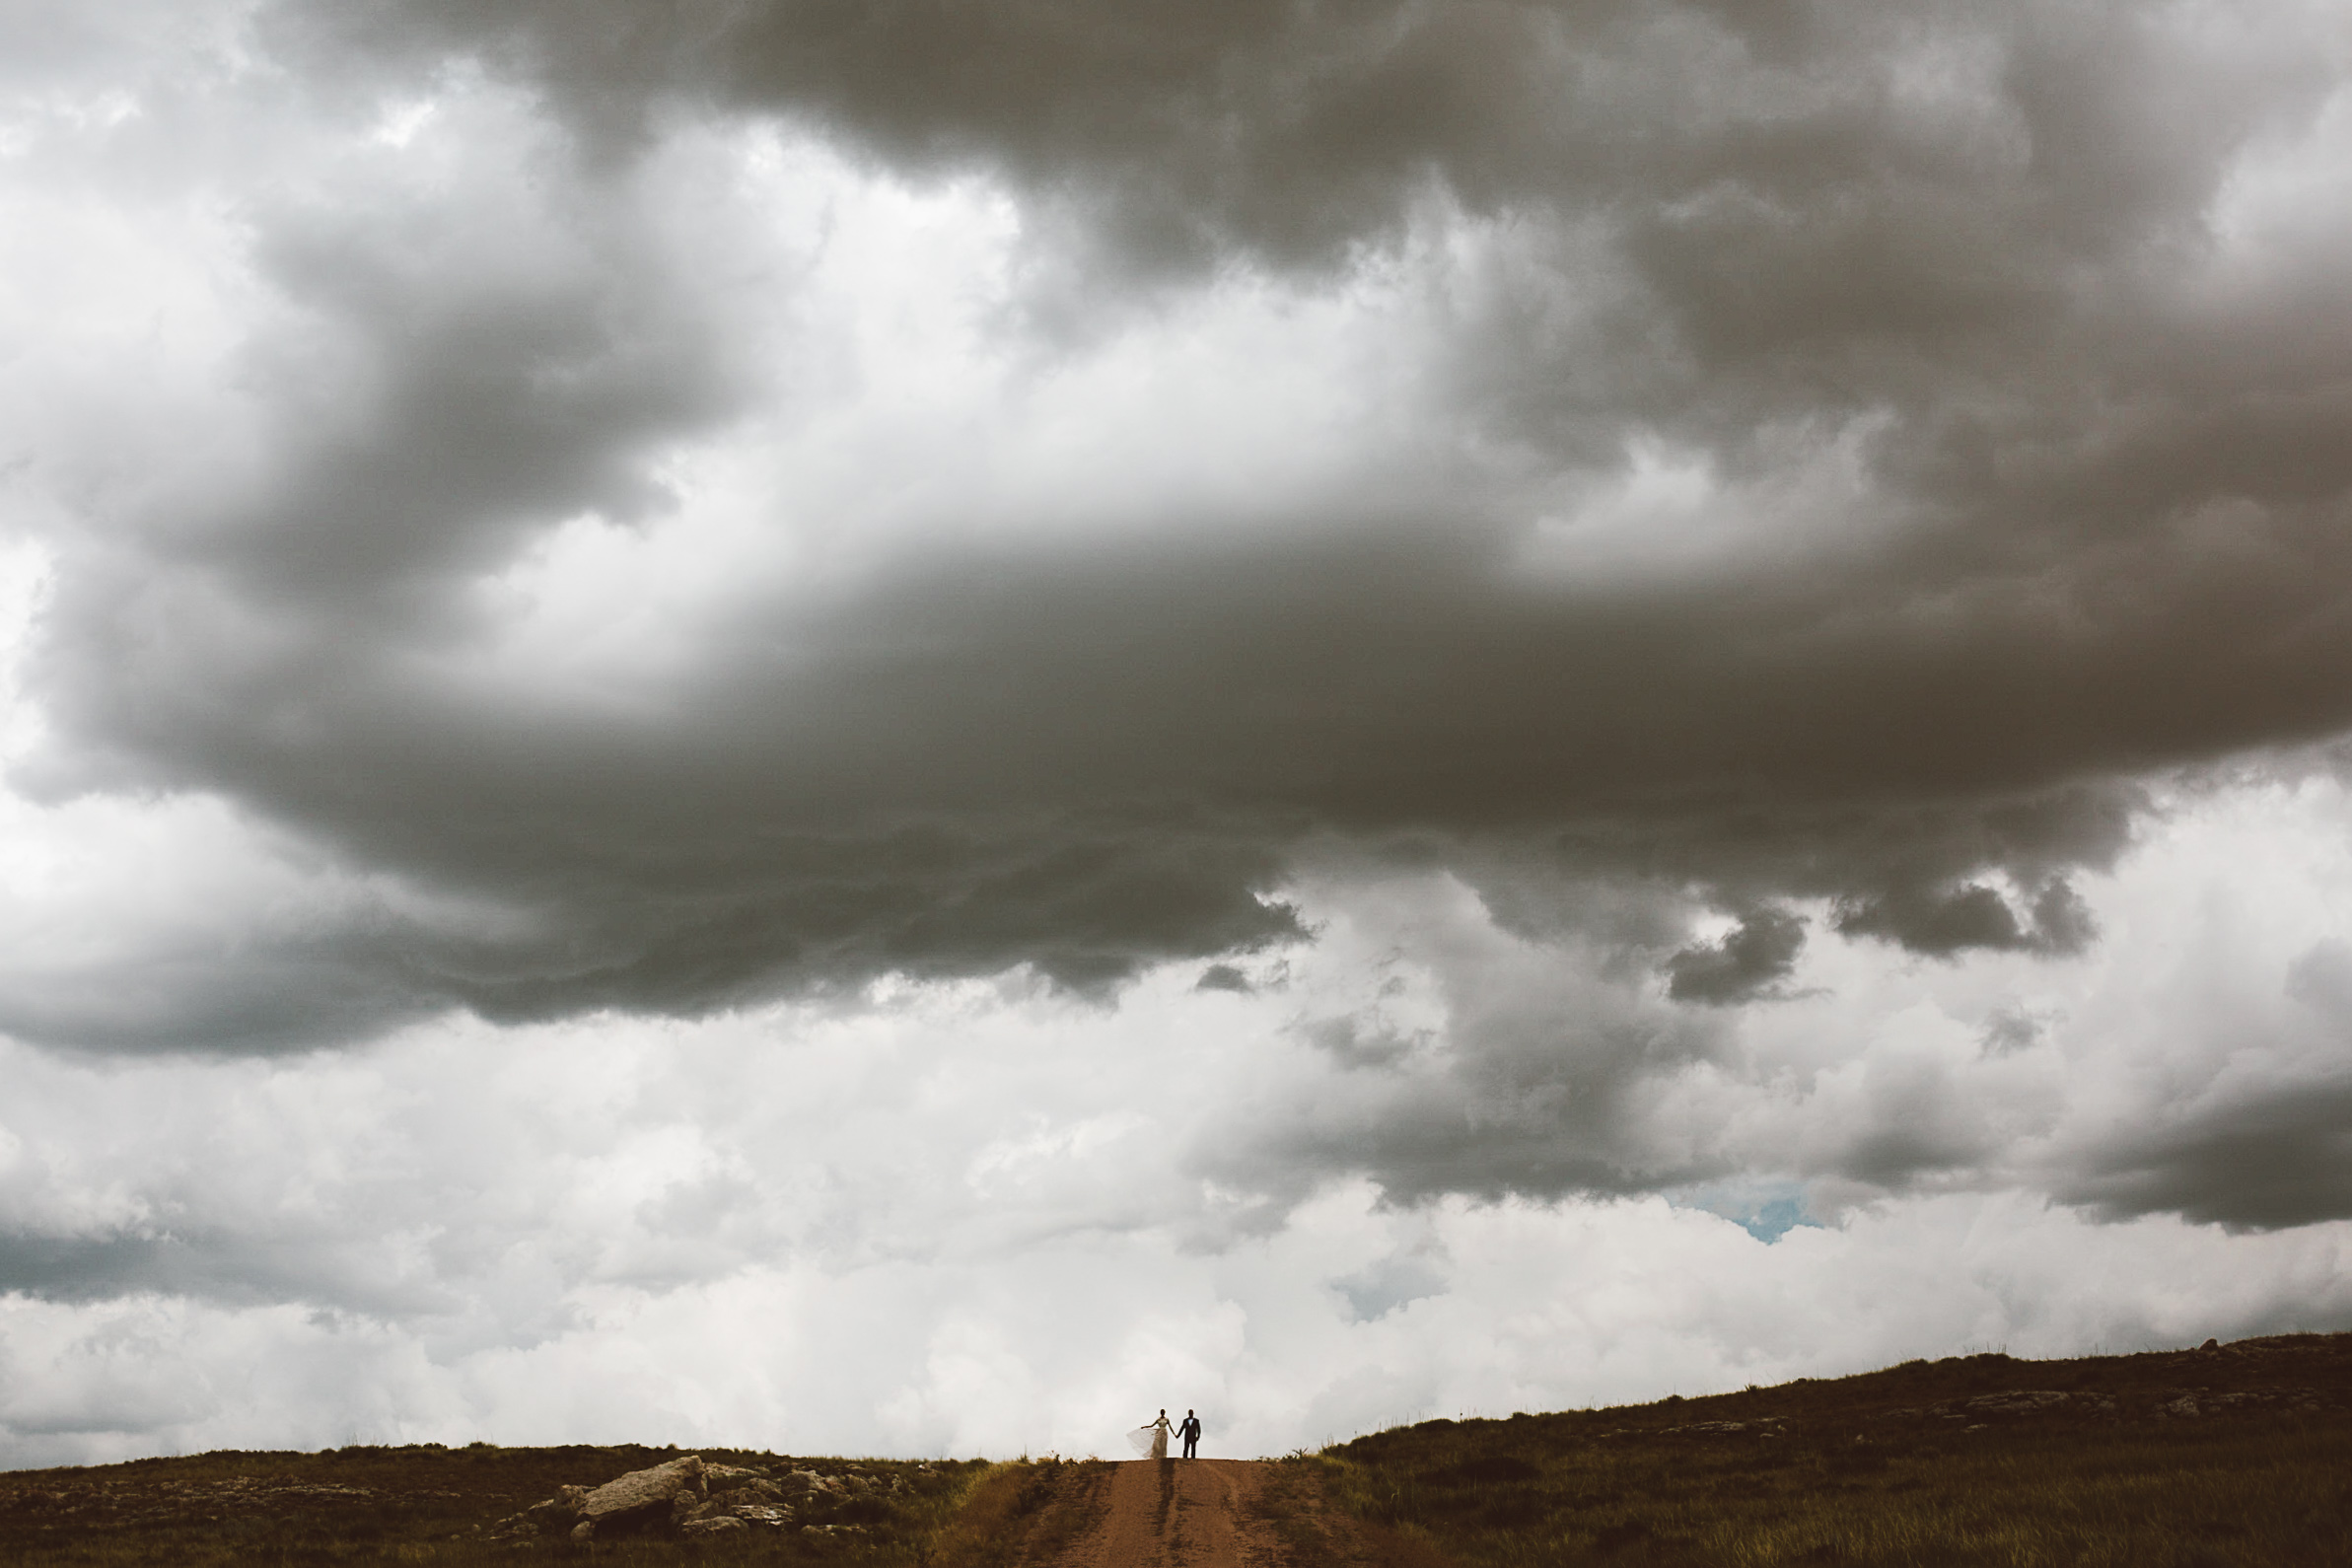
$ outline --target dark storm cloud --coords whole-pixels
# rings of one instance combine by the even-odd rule
[[[125,646],[151,601],[63,597],[49,663],[51,702],[85,734],[106,735],[140,784],[214,786],[369,863],[521,914],[486,937],[399,923],[321,943],[330,978],[374,958],[378,975],[319,987],[310,1006],[344,995],[423,1008],[452,999],[503,1018],[614,1006],[688,1011],[872,972],[973,973],[1026,962],[1074,986],[1103,985],[1149,959],[1211,953],[1297,935],[1293,918],[1256,892],[1279,884],[1284,843],[1309,830],[1379,837],[1412,831],[1528,841],[1532,854],[1734,890],[1865,897],[1859,909],[1936,907],[1934,888],[1987,863],[2031,880],[2114,853],[2127,816],[2117,789],[2069,786],[2084,717],[2110,713],[2103,680],[2068,709],[2020,669],[2007,735],[1963,735],[1914,707],[1917,685],[2000,663],[2001,649],[1881,630],[1850,651],[1819,635],[1820,619],[1855,609],[1794,583],[1728,606],[1686,595],[1535,593],[1501,581],[1456,545],[1401,542],[1370,563],[1346,537],[1284,550],[1164,552],[1151,559],[961,563],[898,579],[862,601],[777,609],[796,635],[780,650],[748,625],[718,681],[632,725],[603,715],[516,714],[354,657],[349,620],[239,668],[178,665],[143,682],[96,648]],[[1978,925],[1850,921],[1938,951],[2026,940],[1985,912]],[[72,1037],[18,1004],[11,1025],[40,1037]],[[202,1027],[159,997],[158,1033]],[[2052,754],[2033,758],[2013,732],[2038,726]],[[1758,773],[1778,784],[1768,811],[1754,794]]]
[[[1214,963],[1203,969],[1194,988],[1204,991],[1221,991],[1246,995],[1254,993],[1255,987],[1247,974],[1237,966],[1229,963]]]
[[[430,957],[435,939],[390,916],[321,921],[322,931],[268,932],[255,941],[221,932],[206,942],[147,948],[104,977],[73,967],[42,973],[21,961],[0,989],[0,1029],[17,1038],[101,1052],[221,1048],[257,1052],[301,1050],[326,1042],[360,1040],[447,1008],[447,982],[436,982]]]
[[[2164,1211],[2238,1229],[2278,1229],[2352,1216],[2352,1084],[2307,1084],[2179,1116],[2172,1125],[2105,1153],[2099,1161],[2058,1187],[2057,1195],[2110,1219]]]
[[[275,34],[297,51],[433,60],[464,54],[540,84],[572,120],[603,140],[638,138],[665,105],[773,110],[832,127],[897,162],[997,167],[1038,186],[1063,189],[1124,244],[1166,263],[1218,257],[1238,244],[1280,258],[1329,258],[1396,224],[1431,179],[1479,210],[1631,198],[1651,223],[1710,223],[1740,209],[1777,221],[1792,247],[1716,274],[1726,332],[1751,333],[1799,312],[1910,328],[1968,324],[1973,311],[2039,293],[2051,252],[2100,253],[2193,213],[2227,152],[2249,126],[2325,88],[2327,67],[2297,35],[2127,6],[1728,4],[1612,0],[1429,7],[1392,0],[1299,4],[818,4],[702,0],[655,11],[613,0],[465,5],[447,0],[377,0],[359,5],[276,7]],[[1872,263],[1884,282],[1860,300],[1804,266],[1824,244]],[[1848,221],[1809,238],[1807,206]],[[2007,267],[1983,263],[2019,240],[2031,240]],[[1749,299],[1723,295],[1745,273]],[[2173,111],[2193,91],[2198,114]]]
[[[1766,908],[1745,914],[1739,927],[1716,943],[1683,948],[1667,961],[1668,994],[1675,1000],[1717,1004],[1744,1002],[1766,994],[1791,971],[1804,940],[1804,921],[1786,910]]]
[[[1627,946],[1689,1005],[1766,995],[1796,956],[1785,899],[1823,899],[1838,929],[1931,954],[2077,951],[2095,937],[2071,881],[2124,848],[2150,774],[2352,725],[2350,285],[2309,247],[2217,281],[2208,214],[2249,140],[2305,125],[2341,65],[2304,27],[2122,7],[1705,5],[441,5],[274,6],[258,46],[368,103],[474,66],[535,92],[575,137],[491,158],[453,194],[339,188],[253,206],[254,262],[285,311],[245,359],[271,428],[254,476],[94,526],[63,563],[34,678],[56,728],[48,787],[215,790],[347,863],[472,913],[441,920],[407,906],[238,957],[203,1007],[0,995],[0,1028],[90,1044],[264,1046],[352,1035],[454,1004],[512,1019],[605,1007],[684,1013],[885,973],[985,973],[1023,962],[1073,988],[1301,935],[1277,893],[1301,844],[1332,838],[1456,864],[1509,912],[1511,865],[1643,884],[1748,920],[1712,951],[1668,928]],[[849,580],[777,589],[719,623],[654,705],[594,705],[511,690],[458,668],[482,619],[465,590],[569,517],[659,521],[663,448],[757,408],[781,379],[701,265],[729,237],[665,248],[646,172],[677,125],[732,114],[816,125],[883,166],[1001,177],[1028,204],[1030,243],[1103,299],[1261,268],[1313,284],[1408,254],[1416,225],[1488,221],[1428,374],[1455,459],[1365,477],[1248,531],[1174,529],[1154,540],[915,546]],[[1605,483],[1638,437],[1692,452],[1719,483],[1729,533],[1793,538],[1683,573],[1528,570],[1529,520],[1561,482]],[[1821,471],[1845,452],[1850,493],[1764,501],[1775,474]],[[1406,1165],[1453,1181],[1460,1119]],[[272,978],[313,954],[321,985]]]
[[[2341,1073],[2347,1046],[2352,1044],[2352,949],[2332,939],[2308,950],[2287,967],[2284,1010],[2242,1005],[2203,1026],[2229,1033],[2218,1045],[2221,1067],[2196,1093],[2177,1094],[2067,1154],[2065,1173],[2052,1184],[2056,1195],[2108,1219],[2167,1212],[2242,1230],[2279,1229],[2352,1216],[2352,1085]],[[2032,1020],[1995,1020],[2031,1032]]]
[[[1665,1001],[1644,964],[1624,958],[1625,939],[1649,924],[1652,912],[1620,896],[1580,931],[1530,942],[1498,929],[1466,901],[1446,896],[1443,879],[1388,889],[1373,904],[1394,901],[1421,939],[1372,1001],[1347,1014],[1302,1016],[1291,1033],[1335,1069],[1326,1075],[1270,1084],[1194,1138],[1187,1158],[1220,1190],[1259,1195],[1254,1223],[1279,1224],[1290,1207],[1335,1176],[1368,1177],[1391,1204],[1414,1204],[1457,1193],[1486,1197],[1642,1194],[1728,1175],[1737,1162],[1719,1140],[1695,1138],[1669,1103],[1676,1076],[1724,1060],[1729,1036],[1718,1012]],[[1611,903],[1611,884],[1587,880],[1581,890],[1594,906]],[[1384,948],[1397,934],[1385,929],[1364,939]]]
[[[1951,889],[1912,889],[1850,903],[1838,916],[1838,928],[1846,934],[1887,937],[1913,951],[1947,956],[1967,949],[2018,950],[2070,954],[2081,951],[2096,935],[2095,924],[2082,900],[2068,884],[2053,882],[2032,897],[2023,918],[1995,889],[1977,884]]]

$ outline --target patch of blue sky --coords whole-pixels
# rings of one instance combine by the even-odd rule
[[[1822,1225],[1812,1213],[1805,1183],[1775,1177],[1693,1186],[1668,1195],[1674,1206],[1710,1213],[1738,1224],[1758,1240],[1770,1246],[1796,1227]]]

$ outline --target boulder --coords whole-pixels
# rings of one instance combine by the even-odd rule
[[[797,1496],[816,1493],[836,1497],[846,1495],[847,1489],[841,1482],[814,1470],[802,1468],[791,1471],[779,1478],[780,1487],[786,1496]]]
[[[706,1463],[702,1471],[707,1490],[714,1494],[738,1489],[752,1484],[773,1484],[764,1470],[724,1464]]]
[[[698,1507],[679,1527],[681,1532],[690,1532],[697,1526],[720,1520],[727,1520],[760,1529],[781,1530],[791,1524],[794,1516],[790,1509],[755,1503],[742,1502],[732,1495],[712,1500]]]
[[[744,1520],[728,1515],[690,1520],[679,1527],[682,1534],[693,1536],[701,1536],[733,1532],[747,1532],[749,1528]]]
[[[738,1493],[723,1493],[686,1513],[686,1519],[756,1519],[760,1521],[779,1521],[793,1517],[793,1509],[777,1506],[749,1496]]]
[[[582,1502],[581,1513],[597,1536],[675,1523],[681,1512],[689,1512],[707,1497],[703,1461],[697,1456],[689,1456],[658,1466],[625,1474],[591,1491]]]

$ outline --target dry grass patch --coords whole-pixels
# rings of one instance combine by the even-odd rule
[[[1033,1461],[1026,1460],[989,1466],[966,1488],[958,1510],[932,1533],[925,1547],[925,1568],[1012,1568],[1018,1564],[1050,1562],[1102,1518],[1112,1466],[1101,1461],[1070,1461],[1052,1458]]]

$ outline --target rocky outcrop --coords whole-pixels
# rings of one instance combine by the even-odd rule
[[[2159,1406],[2160,1415],[2176,1418],[2189,1418],[2246,1411],[2285,1408],[2307,1412],[2316,1411],[2322,1407],[2316,1392],[2301,1390],[2242,1390],[2216,1392],[2202,1389],[2175,1391]]]
[[[832,1474],[803,1466],[776,1472],[758,1468],[707,1462],[696,1455],[626,1474],[594,1488],[572,1485],[492,1527],[492,1534],[517,1540],[564,1535],[582,1543],[626,1534],[719,1537],[801,1529],[812,1534],[862,1533],[864,1527],[856,1523],[804,1524],[809,1513],[823,1518],[860,1499],[886,1497],[906,1488],[902,1476],[879,1476],[854,1464]]]
[[[1763,1417],[1747,1422],[1726,1420],[1702,1422],[1651,1429],[1614,1429],[1596,1435],[1600,1438],[1687,1436],[1691,1437],[1749,1436],[1772,1438],[1782,1435],[1783,1422],[1781,1417]]]
[[[2117,1412],[2117,1399],[2106,1392],[2045,1390],[2010,1390],[1914,1408],[1899,1408],[1887,1413],[1895,1418],[1918,1418],[1979,1423],[1992,1419],[2061,1414],[2111,1419]]]

